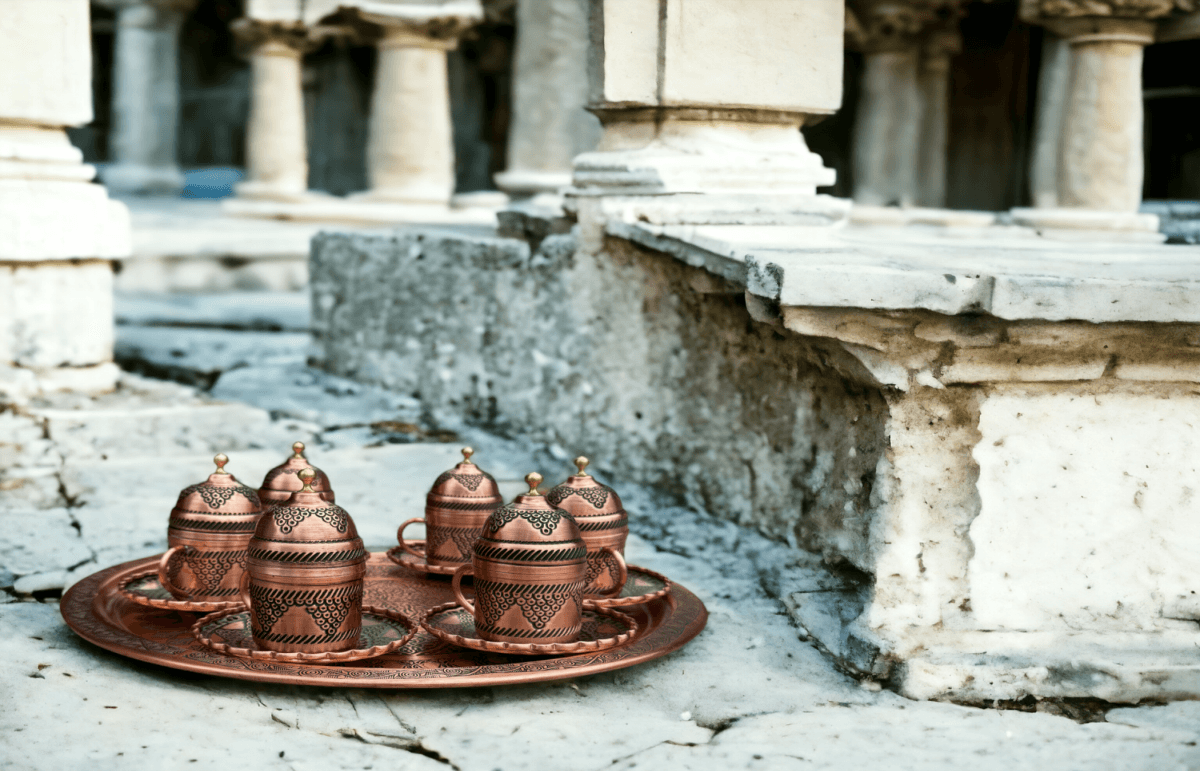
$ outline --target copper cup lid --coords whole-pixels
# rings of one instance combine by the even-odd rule
[[[334,493],[328,477],[325,473],[311,464],[304,455],[305,444],[298,441],[292,445],[293,453],[288,459],[268,472],[259,490],[290,494],[302,490],[303,484],[297,476],[302,469],[311,469],[316,473],[311,486],[314,492],[325,493],[325,500],[331,503],[334,499]]]
[[[313,483],[317,478],[316,469],[303,468],[296,475],[302,486],[285,501],[271,508],[259,519],[255,532],[255,538],[273,541],[318,543],[329,544],[334,542],[356,540],[358,536],[354,522],[346,510],[327,500],[322,492],[314,489]]]
[[[491,539],[517,543],[558,543],[571,540],[583,541],[579,527],[570,513],[554,506],[536,489],[544,478],[536,472],[526,476],[525,481],[530,487],[528,492],[516,496],[512,502],[499,508],[490,515],[483,528],[483,536]]]
[[[583,516],[616,513],[623,510],[623,505],[618,495],[612,488],[602,484],[586,472],[590,460],[582,455],[573,460],[579,472],[569,477],[565,482],[555,487],[545,495],[551,505],[566,508],[575,516]],[[584,502],[590,506],[583,507]]]
[[[499,487],[494,477],[481,469],[471,460],[474,450],[470,447],[464,447],[461,451],[464,459],[450,470],[443,473],[437,478],[429,492],[430,496],[442,496],[452,498],[488,498],[500,500]]]
[[[240,515],[258,513],[263,509],[256,491],[238,482],[235,477],[223,469],[229,460],[228,456],[222,453],[213,457],[217,468],[205,481],[188,487],[181,491],[175,507],[177,512],[188,512],[202,514],[219,514]]]

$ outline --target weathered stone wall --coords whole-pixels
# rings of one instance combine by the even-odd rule
[[[528,436],[562,457],[582,452],[616,479],[659,487],[688,502],[835,558],[867,552],[869,508],[877,463],[883,450],[886,406],[879,390],[856,386],[836,368],[854,365],[846,354],[750,319],[742,289],[672,258],[607,238],[598,254],[579,249],[571,235],[549,236],[533,252],[523,240],[443,235],[322,234],[314,241],[311,278],[316,341],[329,371],[415,395],[435,415],[465,415],[469,422],[506,434]],[[548,479],[567,473],[565,464]]]

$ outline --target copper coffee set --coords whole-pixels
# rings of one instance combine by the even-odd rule
[[[150,608],[203,615],[189,627],[194,638],[212,652],[245,660],[291,664],[340,663],[398,654],[420,630],[448,645],[487,653],[551,657],[603,651],[629,645],[649,623],[646,609],[670,595],[673,584],[662,575],[624,562],[629,519],[617,493],[587,473],[588,458],[575,458],[576,472],[544,494],[538,491],[543,476],[532,472],[525,479],[530,489],[505,504],[495,478],[474,464],[472,448],[463,448],[463,460],[437,478],[426,496],[424,517],[404,520],[386,558],[403,570],[383,571],[391,585],[373,590],[375,597],[406,597],[404,608],[364,602],[369,555],[349,513],[338,505],[328,476],[306,460],[303,443],[295,443],[291,457],[269,471],[257,491],[241,483],[224,468],[230,459],[217,454],[215,473],[183,490],[169,516],[168,549],[150,570],[125,570],[117,587],[125,600]],[[430,582],[446,582],[452,599],[412,612],[412,599],[447,596]],[[406,528],[420,522],[426,527],[425,541],[405,539]],[[689,630],[679,646],[703,627],[703,615]],[[371,562],[377,577],[384,563]]]

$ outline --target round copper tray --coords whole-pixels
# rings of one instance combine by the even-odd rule
[[[208,650],[190,634],[197,617],[193,614],[148,608],[126,600],[117,589],[123,580],[154,568],[157,556],[116,566],[89,576],[72,586],[61,600],[60,609],[68,625],[83,638],[103,648],[128,657],[173,668],[247,680],[348,687],[413,688],[473,687],[565,679],[628,667],[666,655],[682,647],[705,627],[708,611],[696,596],[676,583],[664,598],[622,610],[636,619],[641,630],[634,640],[605,651],[560,657],[520,657],[470,650],[450,645],[422,631],[400,650],[361,662],[337,664],[292,664],[241,659]],[[449,584],[445,579],[417,574],[393,564],[383,553],[373,553],[367,565],[365,603],[396,610],[411,618],[419,618],[426,608],[453,600]]]
[[[633,565],[627,565],[627,580],[618,596],[609,598],[589,598],[584,600],[584,608],[618,608],[647,603],[665,596],[670,592],[672,583],[668,578],[654,571]]]
[[[455,565],[442,566],[438,565],[431,565],[426,562],[403,550],[402,546],[398,545],[389,549],[386,553],[387,558],[396,564],[413,571],[436,575],[452,576],[459,566]],[[424,554],[425,540],[418,540],[406,539],[408,545]]]
[[[513,643],[482,640],[476,635],[474,616],[455,601],[430,608],[421,622],[421,628],[442,640],[460,646],[476,650],[519,655],[564,655],[605,650],[615,647],[634,638],[638,631],[638,624],[633,618],[621,612],[604,608],[588,608],[583,611],[583,627],[578,641],[569,643]]]
[[[206,647],[229,655],[261,661],[293,663],[338,663],[372,658],[398,650],[411,641],[419,626],[394,610],[372,606],[362,606],[362,630],[359,641],[373,644],[345,651],[322,653],[292,653],[264,650],[257,647],[251,635],[249,625],[249,611],[241,604],[230,610],[213,613],[198,620],[192,627],[193,636]]]
[[[118,589],[125,598],[140,605],[165,610],[205,613],[237,608],[239,604],[236,600],[223,602],[176,600],[159,582],[157,570],[156,570],[129,576],[120,583]]]

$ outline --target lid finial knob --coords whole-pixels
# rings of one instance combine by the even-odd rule
[[[311,486],[311,484],[316,475],[315,471],[309,467],[298,471],[298,477],[303,483],[303,487],[301,492],[314,492]]]
[[[223,453],[218,453],[213,460],[217,467],[216,474],[227,474],[230,473],[224,470],[224,466],[228,463],[229,459],[227,455]]]
[[[536,472],[532,472],[524,478],[530,489],[526,495],[540,495],[541,493],[537,489],[543,480],[542,475]]]
[[[292,448],[294,452],[292,459],[304,459],[305,443],[298,441],[292,444]]]
[[[584,456],[580,456],[574,459],[574,463],[577,467],[578,471],[578,476],[589,476],[586,471],[586,469],[590,462],[588,458]]]
[[[464,459],[463,462],[467,464],[473,464],[471,458],[475,452],[472,447],[463,447],[461,450]]]

